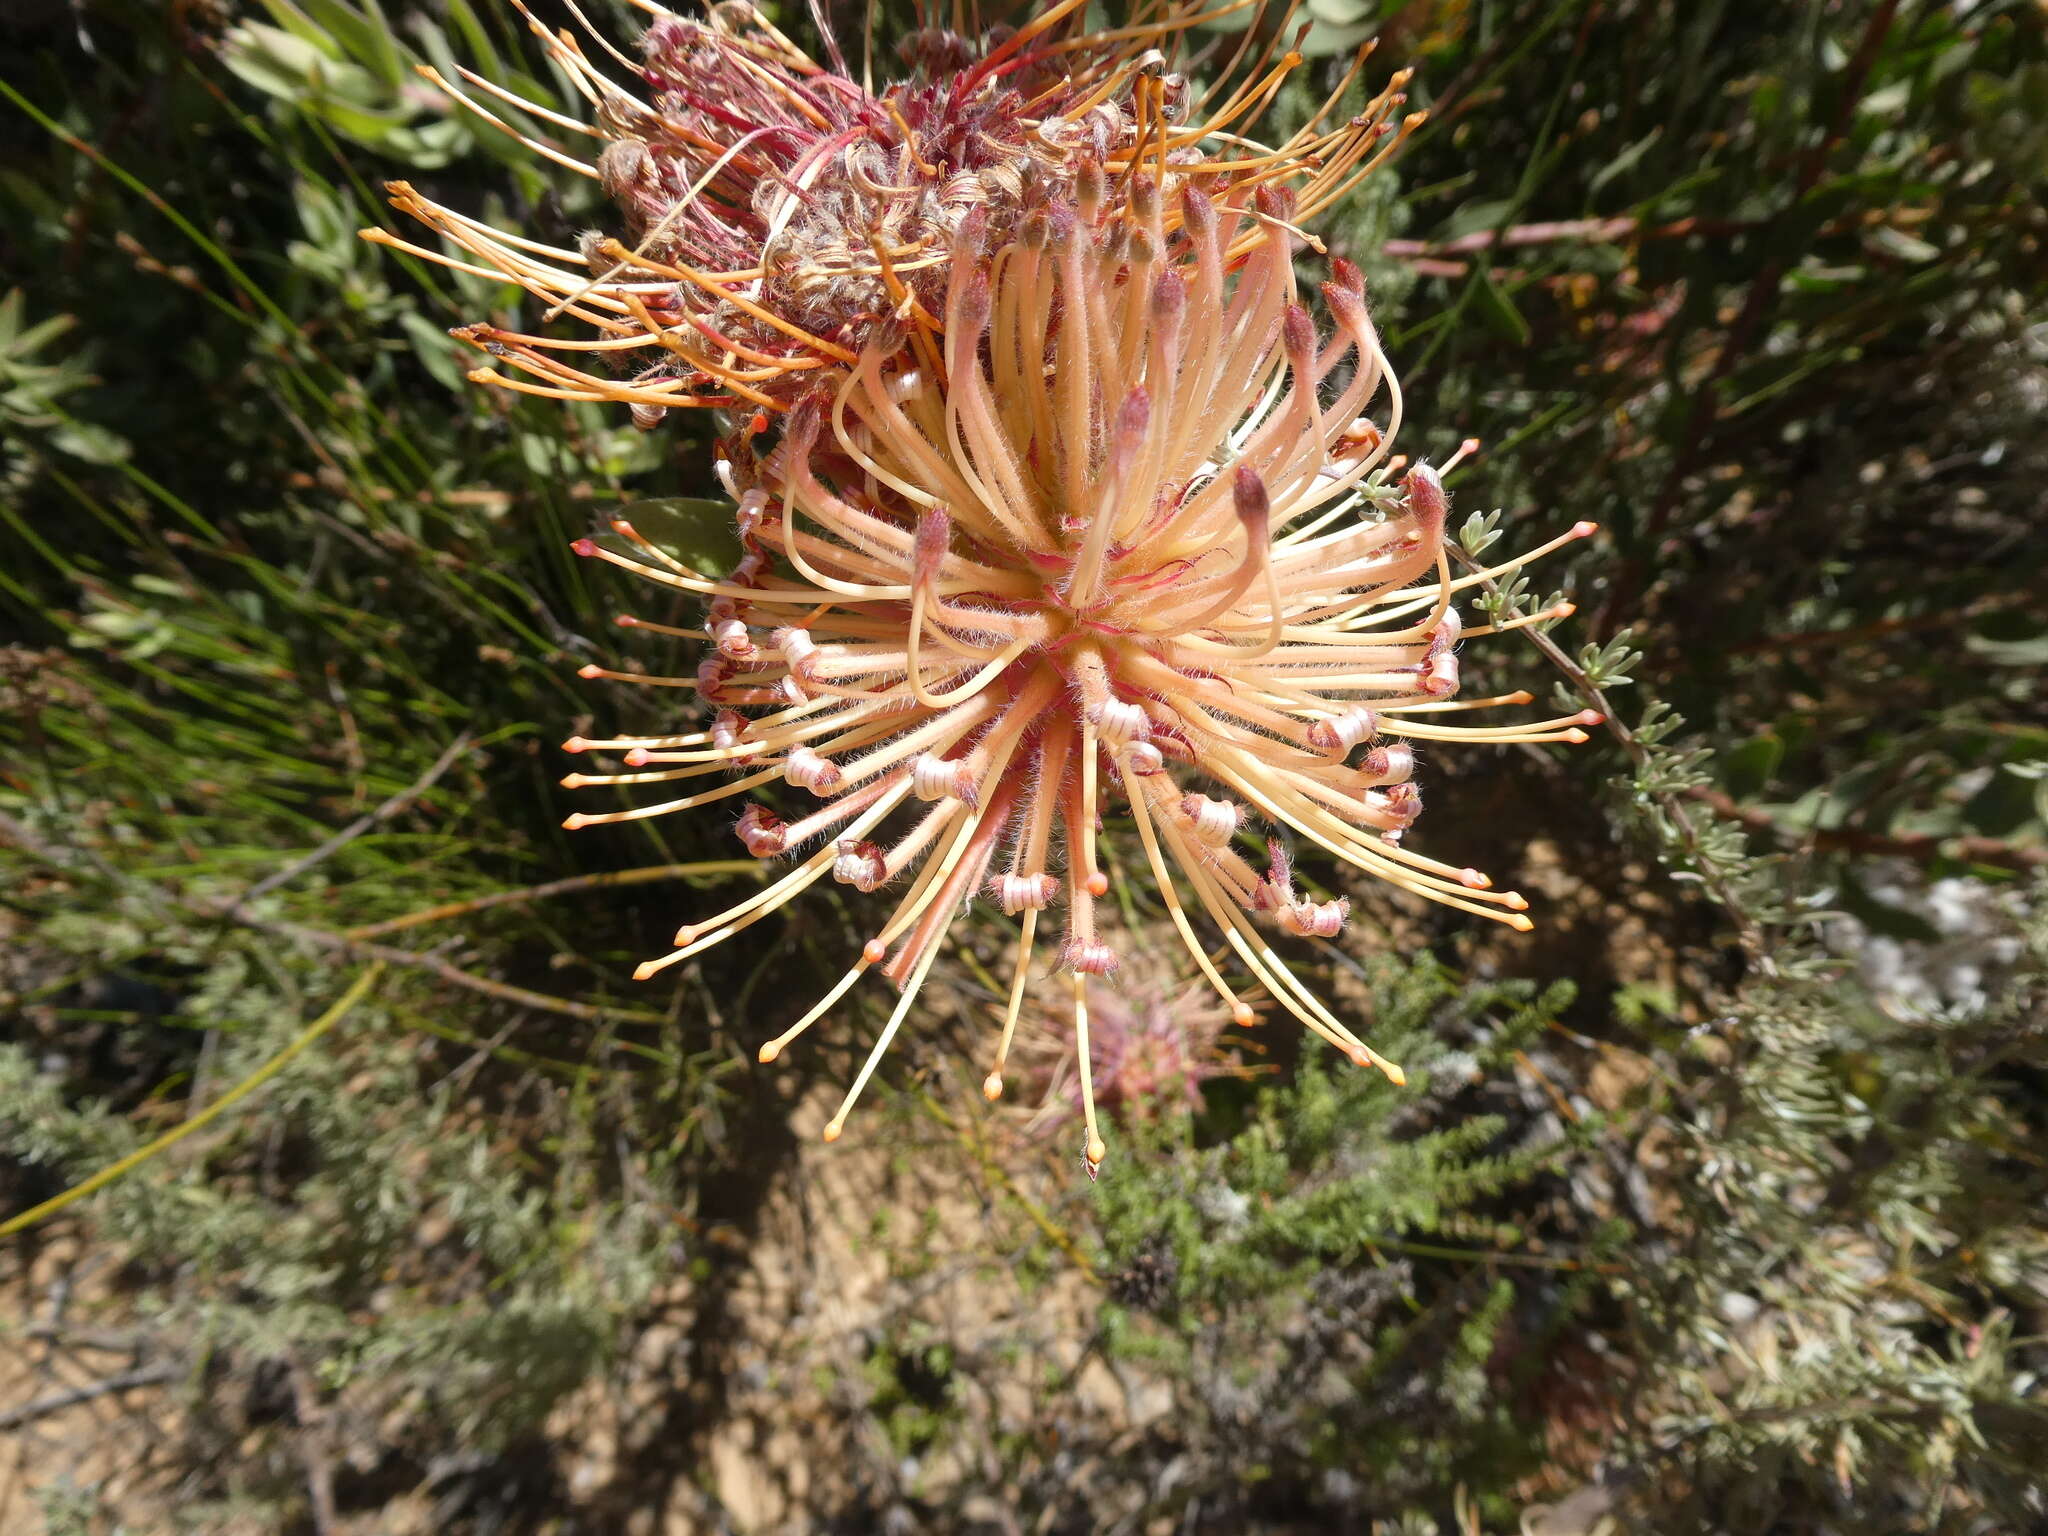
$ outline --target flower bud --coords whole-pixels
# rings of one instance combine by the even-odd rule
[[[1404,483],[1409,509],[1428,538],[1440,537],[1449,509],[1449,502],[1436,471],[1426,464],[1416,464],[1406,475]]]
[[[1462,617],[1455,608],[1448,608],[1432,632],[1426,655],[1432,659],[1447,651],[1456,644],[1462,632]]]
[[[1237,516],[1244,525],[1249,540],[1263,544],[1270,536],[1270,497],[1262,477],[1248,465],[1240,465],[1235,471],[1232,482],[1233,505]]]
[[[1285,311],[1282,330],[1283,341],[1291,366],[1297,375],[1306,375],[1311,372],[1316,349],[1316,333],[1314,324],[1305,308],[1298,304],[1290,304]]]
[[[871,892],[883,882],[887,875],[886,856],[877,845],[864,839],[844,838],[837,842],[832,874],[835,881],[852,886],[863,893]]]
[[[1154,282],[1151,295],[1152,317],[1154,325],[1169,335],[1177,335],[1184,319],[1187,305],[1187,281],[1179,271],[1169,269],[1160,273]]]
[[[736,662],[747,662],[756,658],[758,650],[752,639],[747,625],[736,617],[716,619],[710,626],[711,635],[720,653]]]
[[[736,833],[751,855],[757,858],[770,858],[786,851],[785,821],[763,806],[749,804],[742,813],[736,825]]]
[[[1227,845],[1236,834],[1240,825],[1241,811],[1235,803],[1211,798],[1199,793],[1190,793],[1181,800],[1180,810],[1191,823],[1196,838],[1205,845],[1219,848]]]
[[[1075,173],[1076,200],[1080,216],[1085,221],[1092,224],[1100,207],[1106,188],[1103,166],[1094,156],[1081,159]]]
[[[912,771],[912,791],[918,798],[930,801],[951,798],[972,802],[976,792],[976,779],[969,761],[962,759],[948,759],[927,751],[916,759]]]
[[[719,749],[730,751],[742,744],[752,721],[731,709],[722,709],[715,716],[710,728],[710,734],[714,745]]]
[[[1367,798],[1376,802],[1383,814],[1399,828],[1404,828],[1412,824],[1421,815],[1422,797],[1418,787],[1406,782],[1391,786],[1382,792],[1376,792]]]
[[[821,796],[828,794],[837,786],[843,776],[841,770],[836,765],[807,746],[798,745],[790,749],[783,762],[783,777],[790,784],[808,789]]]
[[[733,666],[728,658],[716,653],[704,657],[696,671],[696,692],[708,702],[721,703],[728,682],[733,674]]]
[[[1396,742],[1371,749],[1361,758],[1357,771],[1374,784],[1387,785],[1407,782],[1412,775],[1414,764],[1414,751],[1406,742]]]
[[[1359,705],[1331,718],[1311,723],[1307,731],[1307,738],[1311,746],[1338,758],[1345,756],[1353,746],[1372,737],[1377,731],[1377,717],[1371,709]]]
[[[982,334],[988,324],[992,306],[990,285],[986,271],[975,270],[964,284],[959,285],[960,294],[956,319],[948,329],[949,338],[957,336],[960,341],[971,343]]]
[[[920,585],[928,585],[936,581],[949,549],[951,521],[948,509],[942,505],[935,505],[925,509],[920,513],[913,542],[912,571],[914,581]]]
[[[1349,900],[1341,897],[1326,903],[1296,902],[1279,907],[1276,916],[1279,925],[1288,932],[1305,937],[1334,938],[1340,933],[1348,917]]]
[[[1106,745],[1114,747],[1146,739],[1149,733],[1149,723],[1145,711],[1138,705],[1111,698],[1105,701],[1090,714],[1100,740]]]
[[[1134,775],[1148,776],[1162,772],[1164,768],[1164,755],[1157,746],[1147,741],[1131,743],[1124,749],[1123,760],[1127,771]]]
[[[781,653],[790,675],[808,683],[814,679],[817,648],[806,629],[786,627],[771,631],[770,644]]]
[[[1058,884],[1052,874],[1042,873],[1028,875],[1008,874],[994,878],[990,883],[992,892],[1004,913],[1011,915],[1027,910],[1038,910],[1047,907],[1057,896]]]
[[[1085,975],[1108,975],[1117,968],[1118,960],[1116,953],[1109,945],[1096,941],[1081,942],[1069,940],[1063,952],[1062,961],[1068,969]]]

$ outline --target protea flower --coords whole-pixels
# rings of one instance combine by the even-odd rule
[[[643,978],[743,931],[825,877],[892,898],[847,975],[759,1054],[771,1061],[873,969],[902,992],[825,1135],[836,1140],[967,902],[985,900],[1019,919],[1017,963],[986,1094],[998,1097],[1041,928],[1070,980],[1088,1166],[1105,1155],[1094,1108],[1087,985],[1120,964],[1096,917],[1110,883],[1097,847],[1106,815],[1127,813],[1176,935],[1229,1018],[1248,1024],[1258,989],[1351,1059],[1402,1081],[1279,957],[1269,935],[1335,937],[1348,907],[1299,888],[1288,848],[1311,847],[1428,900],[1524,928],[1522,897],[1404,845],[1422,802],[1411,780],[1417,743],[1582,741],[1589,715],[1484,729],[1454,722],[1527,694],[1459,702],[1457,643],[1525,620],[1464,630],[1455,597],[1592,527],[1487,571],[1451,575],[1440,472],[1391,456],[1403,406],[1353,266],[1338,260],[1322,290],[1332,334],[1320,334],[1296,287],[1302,227],[1396,145],[1403,72],[1354,116],[1331,120],[1369,49],[1307,125],[1275,150],[1243,137],[1300,58],[1257,27],[1202,92],[1173,70],[1182,34],[1250,4],[1152,6],[1140,25],[1085,34],[1079,0],[1063,0],[1021,26],[909,38],[910,79],[880,91],[806,58],[746,4],[718,6],[703,26],[652,7],[640,103],[609,81],[565,34],[548,46],[596,107],[595,126],[528,108],[555,127],[604,141],[593,165],[533,138],[534,148],[603,181],[628,210],[634,246],[591,237],[575,252],[500,233],[395,186],[394,197],[477,259],[436,258],[509,277],[599,334],[567,341],[482,325],[458,332],[526,376],[471,375],[526,392],[629,404],[644,426],[677,405],[722,412],[719,473],[736,502],[744,558],[723,581],[700,577],[623,522],[577,549],[708,601],[701,631],[713,646],[694,678],[636,679],[697,692],[707,716],[674,732],[566,744],[624,754],[627,773],[570,774],[567,785],[718,781],[637,809],[570,816],[571,827],[664,814],[743,797],[735,832],[756,857],[789,860],[787,873],[725,911],[685,926]]]
[[[770,1061],[873,968],[902,988],[899,1002],[825,1134],[833,1139],[905,1017],[963,903],[982,896],[1022,921],[1010,1006],[986,1092],[996,1097],[1040,927],[1057,907],[1057,962],[1071,974],[1089,1164],[1103,1156],[1091,1095],[1086,979],[1118,968],[1095,915],[1108,886],[1097,844],[1105,813],[1126,811],[1188,958],[1241,1023],[1252,1011],[1195,926],[1220,936],[1254,984],[1348,1057],[1402,1079],[1280,959],[1267,933],[1334,937],[1348,906],[1300,891],[1282,834],[1429,900],[1526,929],[1522,897],[1404,846],[1422,803],[1411,780],[1417,743],[1582,741],[1587,715],[1490,728],[1451,724],[1463,712],[1528,696],[1458,702],[1458,641],[1511,625],[1463,629],[1454,597],[1592,529],[1588,524],[1488,572],[1452,577],[1443,546],[1448,505],[1438,472],[1416,464],[1395,482],[1389,454],[1402,407],[1354,267],[1340,260],[1322,291],[1336,334],[1321,337],[1297,291],[1285,193],[1241,186],[1218,202],[1190,178],[1133,168],[1128,208],[1109,214],[1091,175],[1047,196],[1004,237],[971,215],[951,241],[940,367],[908,367],[888,332],[797,401],[773,447],[757,452],[734,439],[719,467],[736,499],[746,557],[725,581],[703,580],[618,523],[623,549],[583,540],[578,550],[707,599],[708,654],[693,684],[715,715],[703,730],[568,745],[626,751],[629,774],[570,776],[569,784],[669,782],[742,770],[740,779],[635,810],[571,816],[571,827],[657,815],[785,783],[815,798],[801,811],[747,804],[736,832],[757,857],[795,859],[787,875],[721,914],[683,927],[673,953],[639,967],[643,978],[742,931],[821,879],[901,892],[842,981],[760,1054]],[[1363,413],[1385,391],[1385,426]]]
[[[424,70],[439,87],[549,160],[600,182],[627,216],[630,246],[592,231],[572,251],[495,229],[394,182],[393,206],[427,224],[465,254],[450,256],[371,229],[364,236],[464,270],[510,280],[598,333],[569,339],[475,323],[453,333],[514,370],[479,369],[471,379],[555,399],[627,403],[644,428],[679,406],[761,413],[760,425],[804,394],[821,371],[852,367],[880,332],[930,361],[944,323],[954,233],[977,210],[991,239],[1007,239],[1041,187],[1069,185],[1085,164],[1098,172],[1097,204],[1120,209],[1140,164],[1199,177],[1212,193],[1271,182],[1293,186],[1302,217],[1341,198],[1417,121],[1393,125],[1405,72],[1355,115],[1327,123],[1372,49],[1365,47],[1320,112],[1279,148],[1263,149],[1242,138],[1301,60],[1273,30],[1253,30],[1205,91],[1171,68],[1189,28],[1258,7],[1255,0],[1212,6],[1166,4],[1137,26],[1086,32],[1080,0],[1063,0],[1017,27],[921,28],[898,46],[909,77],[878,91],[852,77],[835,44],[829,68],[812,61],[748,3],[713,5],[701,24],[638,0],[655,18],[632,62],[599,36],[596,62],[571,33],[552,34],[528,17],[553,59],[593,107],[589,124],[522,100],[467,69],[462,86]],[[627,94],[607,72],[614,64],[638,76],[646,99]],[[520,116],[542,126],[543,138],[514,125]]]

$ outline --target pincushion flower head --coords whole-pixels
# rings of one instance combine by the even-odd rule
[[[1302,219],[1359,168],[1397,100],[1390,89],[1336,131],[1264,152],[1215,123],[1184,131],[1150,63],[1065,45],[1054,28],[1028,22],[932,89],[1005,92],[1022,137],[1053,146],[1108,102],[1122,124],[990,191],[922,245],[920,285],[883,316],[846,315],[746,382],[760,411],[722,441],[717,469],[735,500],[744,557],[722,580],[700,576],[623,522],[577,549],[704,600],[705,657],[694,677],[635,679],[697,695],[671,731],[566,744],[624,756],[623,771],[570,775],[568,785],[676,785],[678,796],[569,818],[572,828],[725,804],[748,851],[787,866],[765,889],[683,928],[644,978],[751,928],[827,877],[879,898],[861,955],[825,997],[759,1051],[771,1061],[873,970],[900,992],[825,1135],[834,1140],[907,1015],[964,906],[982,901],[1017,919],[1016,965],[986,1093],[997,1097],[1032,967],[1047,961],[1069,975],[1088,1166],[1103,1158],[1091,1079],[1088,983],[1120,967],[1096,910],[1111,888],[1102,846],[1107,817],[1128,818],[1150,882],[1194,970],[1239,1024],[1261,992],[1350,1059],[1402,1080],[1283,960],[1275,940],[1336,937],[1349,904],[1301,889],[1292,851],[1308,850],[1460,911],[1527,928],[1523,898],[1405,844],[1422,804],[1412,779],[1418,749],[1449,741],[1583,741],[1586,715],[1488,728],[1459,722],[1527,694],[1459,701],[1459,642],[1525,621],[1466,627],[1458,597],[1591,527],[1488,570],[1454,575],[1445,549],[1448,502],[1439,471],[1393,456],[1404,407],[1354,266],[1332,262],[1316,323],[1295,274]],[[659,346],[718,358],[727,390],[752,359],[699,312],[714,289],[677,277],[660,311],[633,295],[618,299]],[[865,196],[865,173],[846,157],[783,172],[809,199]],[[946,176],[922,139],[893,174]]]
[[[1404,845],[1422,802],[1411,780],[1417,745],[1462,737],[1498,741],[1583,740],[1582,716],[1490,730],[1460,726],[1458,642],[1465,634],[1454,599],[1482,576],[1452,576],[1443,550],[1447,500],[1435,470],[1388,468],[1401,405],[1354,270],[1340,262],[1322,294],[1336,333],[1320,335],[1297,291],[1284,198],[1264,188],[1220,204],[1188,185],[1176,238],[1161,229],[1161,196],[1137,190],[1130,213],[1104,223],[1086,201],[1051,197],[999,245],[971,218],[955,238],[940,368],[887,367],[888,337],[793,408],[772,447],[726,461],[747,555],[725,581],[700,579],[623,526],[624,547],[585,542],[582,551],[705,598],[710,654],[689,680],[713,716],[702,730],[570,745],[627,752],[627,774],[572,776],[572,783],[653,784],[742,771],[741,778],[637,808],[572,817],[575,826],[655,815],[783,786],[812,798],[746,803],[735,830],[756,856],[791,860],[786,875],[725,912],[687,926],[645,976],[731,937],[825,877],[891,898],[857,962],[823,1000],[761,1051],[770,1060],[873,968],[903,992],[827,1135],[834,1135],[907,1013],[964,902],[985,898],[1021,923],[1011,1004],[987,1089],[994,1096],[1037,942],[1072,976],[1084,1106],[1090,1103],[1085,980],[1118,968],[1096,916],[1109,884],[1098,844],[1105,815],[1126,814],[1187,957],[1241,1021],[1251,1006],[1208,949],[1220,937],[1236,971],[1354,1061],[1400,1075],[1295,976],[1269,936],[1335,936],[1348,908],[1299,890],[1287,846],[1312,847],[1420,896],[1522,927],[1522,898]],[[1225,256],[1242,234],[1268,233],[1233,273]],[[1088,1107],[1088,1157],[1103,1151]],[[1365,413],[1384,394],[1385,426]]]

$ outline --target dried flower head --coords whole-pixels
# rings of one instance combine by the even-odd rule
[[[1231,1011],[1202,984],[1189,988],[1167,962],[1140,949],[1129,955],[1113,986],[1095,980],[1088,985],[1092,1091],[1099,1114],[1128,1123],[1148,1121],[1177,1109],[1200,1111],[1204,1104],[1203,1085],[1219,1078],[1251,1075],[1239,1052],[1257,1048],[1248,1040],[1226,1034],[1235,1022]],[[1022,1110],[1021,1132],[1033,1140],[1053,1135],[1079,1121],[1085,1112],[1070,1032],[1070,1001],[1063,996],[1057,1004],[1044,996],[1028,1002],[1016,1033],[1011,1067],[1030,1101]]]
[[[598,61],[569,33],[552,33],[527,16],[555,62],[591,105],[588,124],[526,101],[466,69],[461,86],[428,69],[437,86],[547,159],[598,181],[626,215],[630,245],[592,231],[572,251],[499,230],[393,182],[393,206],[433,228],[463,254],[442,254],[372,229],[364,237],[478,274],[506,278],[598,333],[565,339],[478,323],[454,332],[513,370],[479,369],[472,379],[556,399],[626,403],[645,428],[677,406],[778,413],[806,393],[821,371],[854,366],[879,334],[930,352],[945,327],[955,233],[971,213],[995,242],[1008,240],[1045,187],[1065,188],[1095,215],[1123,209],[1138,167],[1200,180],[1215,197],[1265,184],[1291,187],[1303,217],[1338,200],[1418,118],[1394,128],[1404,73],[1355,116],[1329,121],[1372,49],[1364,47],[1321,111],[1281,146],[1266,150],[1243,138],[1302,58],[1281,48],[1282,28],[1248,28],[1236,53],[1199,91],[1174,65],[1189,29],[1261,7],[1260,0],[1155,6],[1133,26],[1087,31],[1081,0],[1064,0],[1018,26],[923,25],[898,48],[908,77],[876,90],[869,65],[856,82],[835,43],[824,66],[810,59],[745,0],[712,6],[701,23],[637,0],[653,17],[635,62],[594,32]],[[1148,227],[1172,231],[1179,207],[1170,196]],[[612,65],[637,77],[644,99],[613,82]]]
[[[696,576],[621,522],[617,546],[586,539],[579,550],[706,599],[710,652],[694,679],[643,679],[694,688],[713,715],[702,730],[568,745],[626,751],[627,774],[572,775],[569,784],[666,783],[741,769],[738,780],[638,809],[570,817],[572,827],[656,815],[784,783],[813,797],[800,812],[747,805],[736,831],[757,857],[795,859],[786,875],[717,916],[685,926],[646,976],[745,929],[821,878],[899,893],[857,962],[816,1006],[760,1052],[771,1060],[873,968],[903,991],[826,1135],[834,1138],[894,1036],[963,904],[980,894],[1022,920],[1015,975],[988,1095],[997,1096],[1039,928],[1057,907],[1059,962],[1071,975],[1088,1162],[1103,1156],[1093,1099],[1087,980],[1118,968],[1095,911],[1110,886],[1097,850],[1104,814],[1124,809],[1189,959],[1240,1023],[1252,1012],[1196,927],[1220,935],[1246,977],[1343,1054],[1402,1079],[1279,958],[1267,935],[1336,936],[1348,906],[1299,889],[1284,836],[1431,901],[1525,929],[1522,897],[1404,845],[1422,801],[1411,779],[1418,743],[1583,741],[1586,715],[1491,727],[1457,723],[1526,694],[1459,702],[1458,643],[1523,621],[1465,628],[1457,594],[1593,530],[1588,523],[1491,570],[1454,577],[1443,545],[1448,504],[1438,471],[1390,457],[1403,406],[1354,267],[1339,261],[1321,292],[1336,333],[1322,336],[1298,294],[1287,192],[1259,183],[1213,195],[1195,176],[1133,158],[1121,202],[1094,196],[1090,180],[1051,187],[1013,222],[970,212],[947,246],[942,354],[920,363],[883,330],[795,402],[775,440],[733,437],[719,468],[737,501],[745,558],[722,582]]]

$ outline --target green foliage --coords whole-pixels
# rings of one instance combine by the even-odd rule
[[[83,357],[75,353],[52,362],[38,362],[38,356],[76,327],[74,318],[62,314],[27,325],[25,295],[17,288],[0,300],[0,420],[6,421],[10,434],[44,434],[51,449],[92,463],[105,464],[124,458],[129,448],[125,441],[108,431],[72,419],[60,403],[62,397],[96,383]]]
[[[673,838],[573,848],[560,835],[542,743],[590,705],[572,676],[610,616],[567,546],[631,471],[651,495],[666,490],[653,445],[617,422],[512,408],[471,391],[447,365],[450,310],[502,300],[491,284],[394,267],[355,236],[380,216],[367,179],[418,167],[356,160],[341,140],[396,155],[471,145],[407,82],[413,139],[346,116],[355,78],[338,65],[274,113],[233,83],[248,40],[182,35],[111,5],[80,16],[102,50],[85,76],[61,81],[42,38],[3,127],[8,159],[43,195],[10,203],[7,266],[39,277],[0,303],[1,601],[15,642],[0,654],[0,866],[10,961],[0,979],[0,1136],[12,1161],[7,1215],[87,1175],[203,1106],[270,1058],[364,963],[344,930],[565,875],[672,858]],[[180,1495],[195,1509],[222,1500],[275,1530],[305,1506],[305,1426],[356,1463],[383,1438],[417,1477],[451,1446],[491,1463],[612,1356],[621,1326],[676,1270],[676,1217],[695,1197],[675,1171],[716,1121],[719,1072],[683,1015],[613,1001],[628,956],[647,944],[646,896],[632,892],[565,922],[561,908],[510,905],[433,930],[375,997],[249,1103],[82,1206],[95,1245],[126,1263],[124,1328],[175,1369],[167,1387],[186,1444],[211,1468]],[[350,34],[320,5],[318,51],[406,50],[372,13]],[[123,126],[112,103],[133,97],[154,115],[148,133]],[[533,172],[499,195],[539,196]]]
[[[1745,1070],[1716,1081],[1680,1119],[1701,1181],[1698,1214],[1671,1252],[1668,1282],[1642,1288],[1636,1320],[1665,1368],[1637,1453],[1662,1476],[1683,1464],[1688,1486],[1670,1528],[1778,1527],[1855,1489],[1859,1508],[1902,1528],[1946,1528],[1948,1509],[2017,1509],[2033,1498],[2048,1425],[2037,1376],[2038,1344],[2016,1320],[2040,1315],[2048,1278],[2039,1213],[2048,1182],[2026,1151],[2044,1132],[2039,1085],[2048,1054],[2048,942],[2036,890],[2033,917],[2014,931],[2011,968],[1982,995],[1930,1017],[1905,1017],[1835,983],[1750,987],[1732,1019]]]
[[[1173,1398],[1172,1434],[1194,1466],[1164,1511],[1257,1509],[1259,1482],[1317,1488],[1325,1520],[1383,1515],[1463,1479],[1502,1483],[1534,1465],[1517,1384],[1503,1354],[1569,1321],[1576,1298],[1555,1282],[1603,1254],[1613,1234],[1585,1233],[1585,1257],[1532,1256],[1503,1212],[1593,1140],[1596,1120],[1566,1128],[1551,1116],[1516,1130],[1489,1103],[1522,1104],[1503,1081],[1573,1000],[1570,984],[1461,984],[1426,957],[1408,965],[1381,959],[1369,967],[1372,1035],[1405,1059],[1411,1082],[1402,1090],[1375,1076],[1307,1060],[1284,1087],[1260,1091],[1242,1129],[1215,1143],[1174,1146],[1191,1128],[1170,1130],[1102,1184],[1096,1204],[1113,1297],[1125,1304],[1104,1319],[1106,1349],[1155,1371]]]

